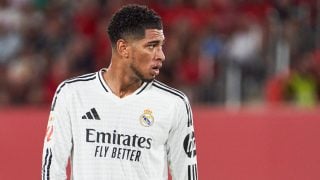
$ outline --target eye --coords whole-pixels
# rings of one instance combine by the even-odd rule
[[[156,44],[149,44],[147,47],[150,49],[154,49],[156,46]]]

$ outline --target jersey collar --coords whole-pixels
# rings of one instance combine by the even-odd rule
[[[105,91],[108,93],[112,93],[113,94],[110,88],[106,83],[103,77],[103,73],[107,71],[107,68],[102,68],[102,69],[98,71],[98,78],[100,82],[100,83]],[[151,82],[144,82],[135,92],[130,95],[137,95],[142,93],[150,83]]]

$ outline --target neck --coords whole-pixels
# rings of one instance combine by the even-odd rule
[[[103,74],[104,79],[113,93],[117,96],[121,98],[129,95],[136,91],[142,84],[143,82],[139,79],[132,76],[126,72],[125,71],[122,67],[115,67],[115,65],[110,64],[107,71]]]

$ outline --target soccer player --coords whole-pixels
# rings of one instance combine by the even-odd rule
[[[198,180],[195,138],[192,113],[187,97],[181,92],[155,80],[165,59],[162,48],[165,39],[161,19],[157,13],[145,6],[135,5],[128,5],[123,7],[114,14],[108,26],[108,33],[112,46],[112,57],[110,66],[94,73],[84,75],[63,81],[57,89],[53,100],[44,144],[42,166],[42,180],[52,179],[57,180],[66,179],[66,168],[69,157],[71,162],[71,178],[77,180],[168,180],[168,166],[173,180]]]

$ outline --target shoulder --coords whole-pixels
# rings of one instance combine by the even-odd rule
[[[97,78],[97,73],[88,73],[90,74],[86,74],[72,78],[66,80],[60,83],[56,90],[56,92],[54,96],[51,108],[51,111],[54,111],[57,102],[62,101],[65,103],[70,99],[70,96],[69,95],[73,93],[75,89],[84,89],[86,89],[82,87],[86,87],[89,85],[86,83],[90,82],[94,82],[92,81]]]
[[[152,85],[156,92],[157,90],[157,94],[162,94],[161,100],[164,101],[167,106],[170,105],[170,104],[175,106],[175,109],[177,113],[181,115],[182,114],[187,118],[187,122],[188,126],[192,126],[192,113],[190,104],[187,96],[182,92],[163,83],[156,80],[154,80]]]
[[[90,73],[82,75],[67,79],[65,81],[61,82],[56,91],[57,95],[61,90],[65,91],[65,89],[72,89],[78,87],[85,87],[94,80],[98,78],[97,76],[97,72],[92,72],[94,73]],[[69,88],[66,88],[67,87]]]
[[[154,80],[152,84],[153,89],[159,93],[160,94],[161,94],[165,97],[167,97],[171,99],[174,99],[181,102],[185,103],[189,103],[188,100],[188,98],[183,92],[179,90],[169,86],[157,80]]]

